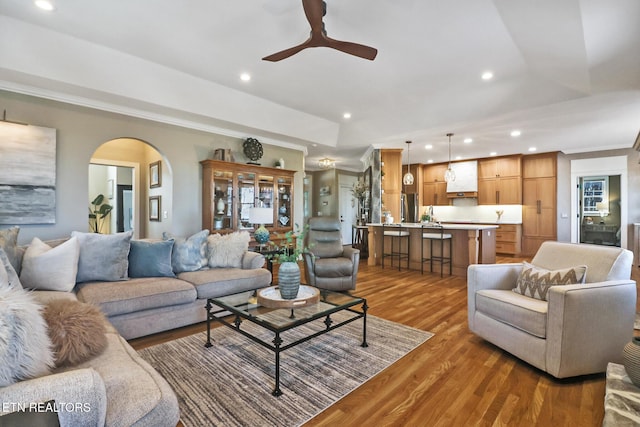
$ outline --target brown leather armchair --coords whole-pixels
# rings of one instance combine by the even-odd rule
[[[313,217],[308,220],[308,229],[304,240],[305,247],[309,247],[310,253],[303,254],[305,265],[305,275],[307,284],[315,287],[335,291],[355,290],[360,256],[360,251],[349,246],[343,246],[341,234],[341,223],[337,218],[323,217]]]

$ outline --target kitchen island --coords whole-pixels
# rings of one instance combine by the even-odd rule
[[[441,225],[447,233],[452,235],[451,242],[445,243],[445,255],[449,249],[448,244],[452,245],[452,274],[457,276],[466,277],[468,266],[472,264],[490,264],[496,262],[496,230],[499,225],[491,224],[458,224],[446,223]],[[411,270],[420,270],[422,265],[421,258],[421,244],[425,244],[425,257],[429,256],[429,247],[428,242],[422,240],[422,223],[404,223],[400,224],[409,234],[409,265]],[[369,223],[368,228],[369,256],[368,265],[381,265],[382,251],[383,227],[381,223]],[[398,268],[397,260],[385,260],[385,268]],[[385,248],[391,248],[391,237],[387,236],[385,242]],[[440,273],[440,265],[434,263],[434,272]],[[402,251],[406,251],[407,239],[403,239]],[[401,263],[403,269],[406,269],[406,258]],[[429,271],[429,266],[425,264],[425,271]],[[448,266],[445,265],[445,274],[448,273]]]

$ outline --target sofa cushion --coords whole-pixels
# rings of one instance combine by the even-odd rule
[[[481,290],[476,293],[476,310],[491,318],[519,329],[537,337],[546,338],[546,330],[548,303],[543,301],[518,294],[508,290],[492,290]]]
[[[128,256],[130,248],[130,242],[133,234],[131,231],[109,235],[105,235],[93,233],[84,233],[73,230],[71,237],[77,237],[80,244],[80,254],[78,267],[77,282],[96,281],[114,281],[125,280],[128,276]]]
[[[208,265],[207,250],[207,239],[210,231],[205,229],[186,238],[174,236],[170,233],[164,231],[163,236],[164,240],[174,239],[172,255],[172,267],[175,274],[186,271],[196,271]]]
[[[218,268],[212,269],[180,273],[177,277],[193,284],[197,291],[198,299],[213,298],[269,286],[271,281],[271,275],[269,271],[263,268],[246,270],[233,268]]]
[[[61,368],[57,371],[73,369],[91,368],[98,372],[104,383],[108,399],[105,426],[143,426],[176,425],[179,418],[179,410],[176,396],[163,378],[129,346],[127,342],[117,333],[107,333],[106,337],[108,342],[106,351],[92,359],[72,368]]]
[[[174,278],[138,278],[120,282],[89,282],[78,284],[77,291],[77,297],[81,301],[97,305],[108,316],[112,316],[144,310],[193,302],[196,298],[196,290],[190,283]]]
[[[350,277],[353,272],[353,263],[349,258],[343,257],[339,257],[335,258],[316,258],[314,264],[314,271],[317,276],[328,278],[335,277]]]
[[[52,342],[56,366],[73,366],[88,360],[104,351],[107,344],[106,335],[106,320],[103,313],[95,306],[77,301],[67,301],[60,299],[49,302],[44,306],[43,315],[48,327],[48,334]]]
[[[146,241],[132,240],[130,248],[128,264],[129,271],[128,272],[130,278],[147,277],[175,277],[172,267],[172,251],[174,244],[174,240],[169,240],[152,242]]]
[[[9,261],[12,265],[16,272],[20,272],[19,256],[18,258],[17,240],[20,228],[18,226],[14,226],[7,229],[0,230],[0,249],[4,249],[5,252]]]
[[[250,238],[249,232],[244,231],[239,232],[235,232],[224,235],[216,234],[208,236],[207,248],[208,246],[209,260],[208,265],[212,268],[241,268],[243,255],[248,249],[248,245]]]
[[[47,334],[47,326],[41,314],[41,307],[28,292],[21,288],[11,288],[5,285],[0,287],[0,387],[7,386],[21,380],[48,374],[54,362],[50,339]]]
[[[542,300],[547,302],[547,294],[550,287],[557,286],[575,284],[581,284],[585,282],[587,269],[586,265],[577,266],[553,271],[532,265],[523,261],[523,268],[518,278],[516,285],[513,291],[522,295]]]
[[[33,289],[70,292],[75,287],[78,266],[79,252],[79,243],[77,238],[73,237],[62,244],[53,248],[35,237],[24,253],[20,278],[23,287]]]

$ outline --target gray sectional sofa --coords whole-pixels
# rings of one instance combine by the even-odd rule
[[[206,320],[205,299],[269,286],[272,274],[263,267],[265,259],[261,254],[243,250],[237,267],[214,267],[217,261],[201,250],[202,262],[214,266],[190,264],[188,271],[173,271],[175,267],[185,266],[185,259],[177,259],[174,253],[167,272],[166,259],[159,269],[168,275],[157,277],[131,277],[120,280],[90,280],[75,284],[71,291],[55,290],[35,290],[31,293],[40,304],[59,299],[77,300],[98,306],[110,323],[107,327],[107,348],[102,354],[76,366],[55,369],[48,375],[23,380],[0,388],[0,402],[26,403],[53,400],[57,402],[81,402],[90,406],[91,411],[72,411],[58,413],[62,426],[94,425],[121,426],[175,426],[179,419],[179,410],[176,395],[164,379],[132,349],[126,340],[200,322]],[[83,250],[87,253],[100,249],[95,255],[101,264],[112,269],[109,273],[122,274],[122,267],[108,256],[118,252],[118,248],[91,248],[96,242],[91,240],[90,245],[80,246],[79,269],[84,265],[84,272],[78,271],[76,277],[90,277],[94,267],[87,268],[88,258],[83,259]],[[0,247],[7,249],[19,275],[27,247],[17,247],[12,254],[5,239],[0,234]],[[213,243],[209,235],[206,251],[217,244],[220,254],[226,256],[233,252],[229,242],[222,239]],[[157,269],[156,261],[143,258],[137,261],[144,271]],[[46,242],[52,249],[74,238],[95,238],[82,233],[75,237]],[[146,242],[130,241],[129,264],[135,247],[144,247]],[[3,407],[0,414],[14,411]],[[124,268],[131,272],[133,267],[129,265]],[[145,247],[144,252],[154,254]],[[172,241],[174,237],[164,236]]]

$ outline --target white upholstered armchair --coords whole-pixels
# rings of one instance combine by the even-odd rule
[[[585,283],[550,287],[545,301],[513,292],[523,267],[523,263],[513,264],[471,265],[468,270],[468,324],[472,332],[530,364],[558,378],[563,378],[606,371],[607,362],[621,363],[622,347],[632,339],[636,307],[636,283],[630,279],[633,257],[631,251],[613,247],[553,242],[544,242],[531,262],[535,266],[550,270],[556,270],[582,265],[587,265]]]

